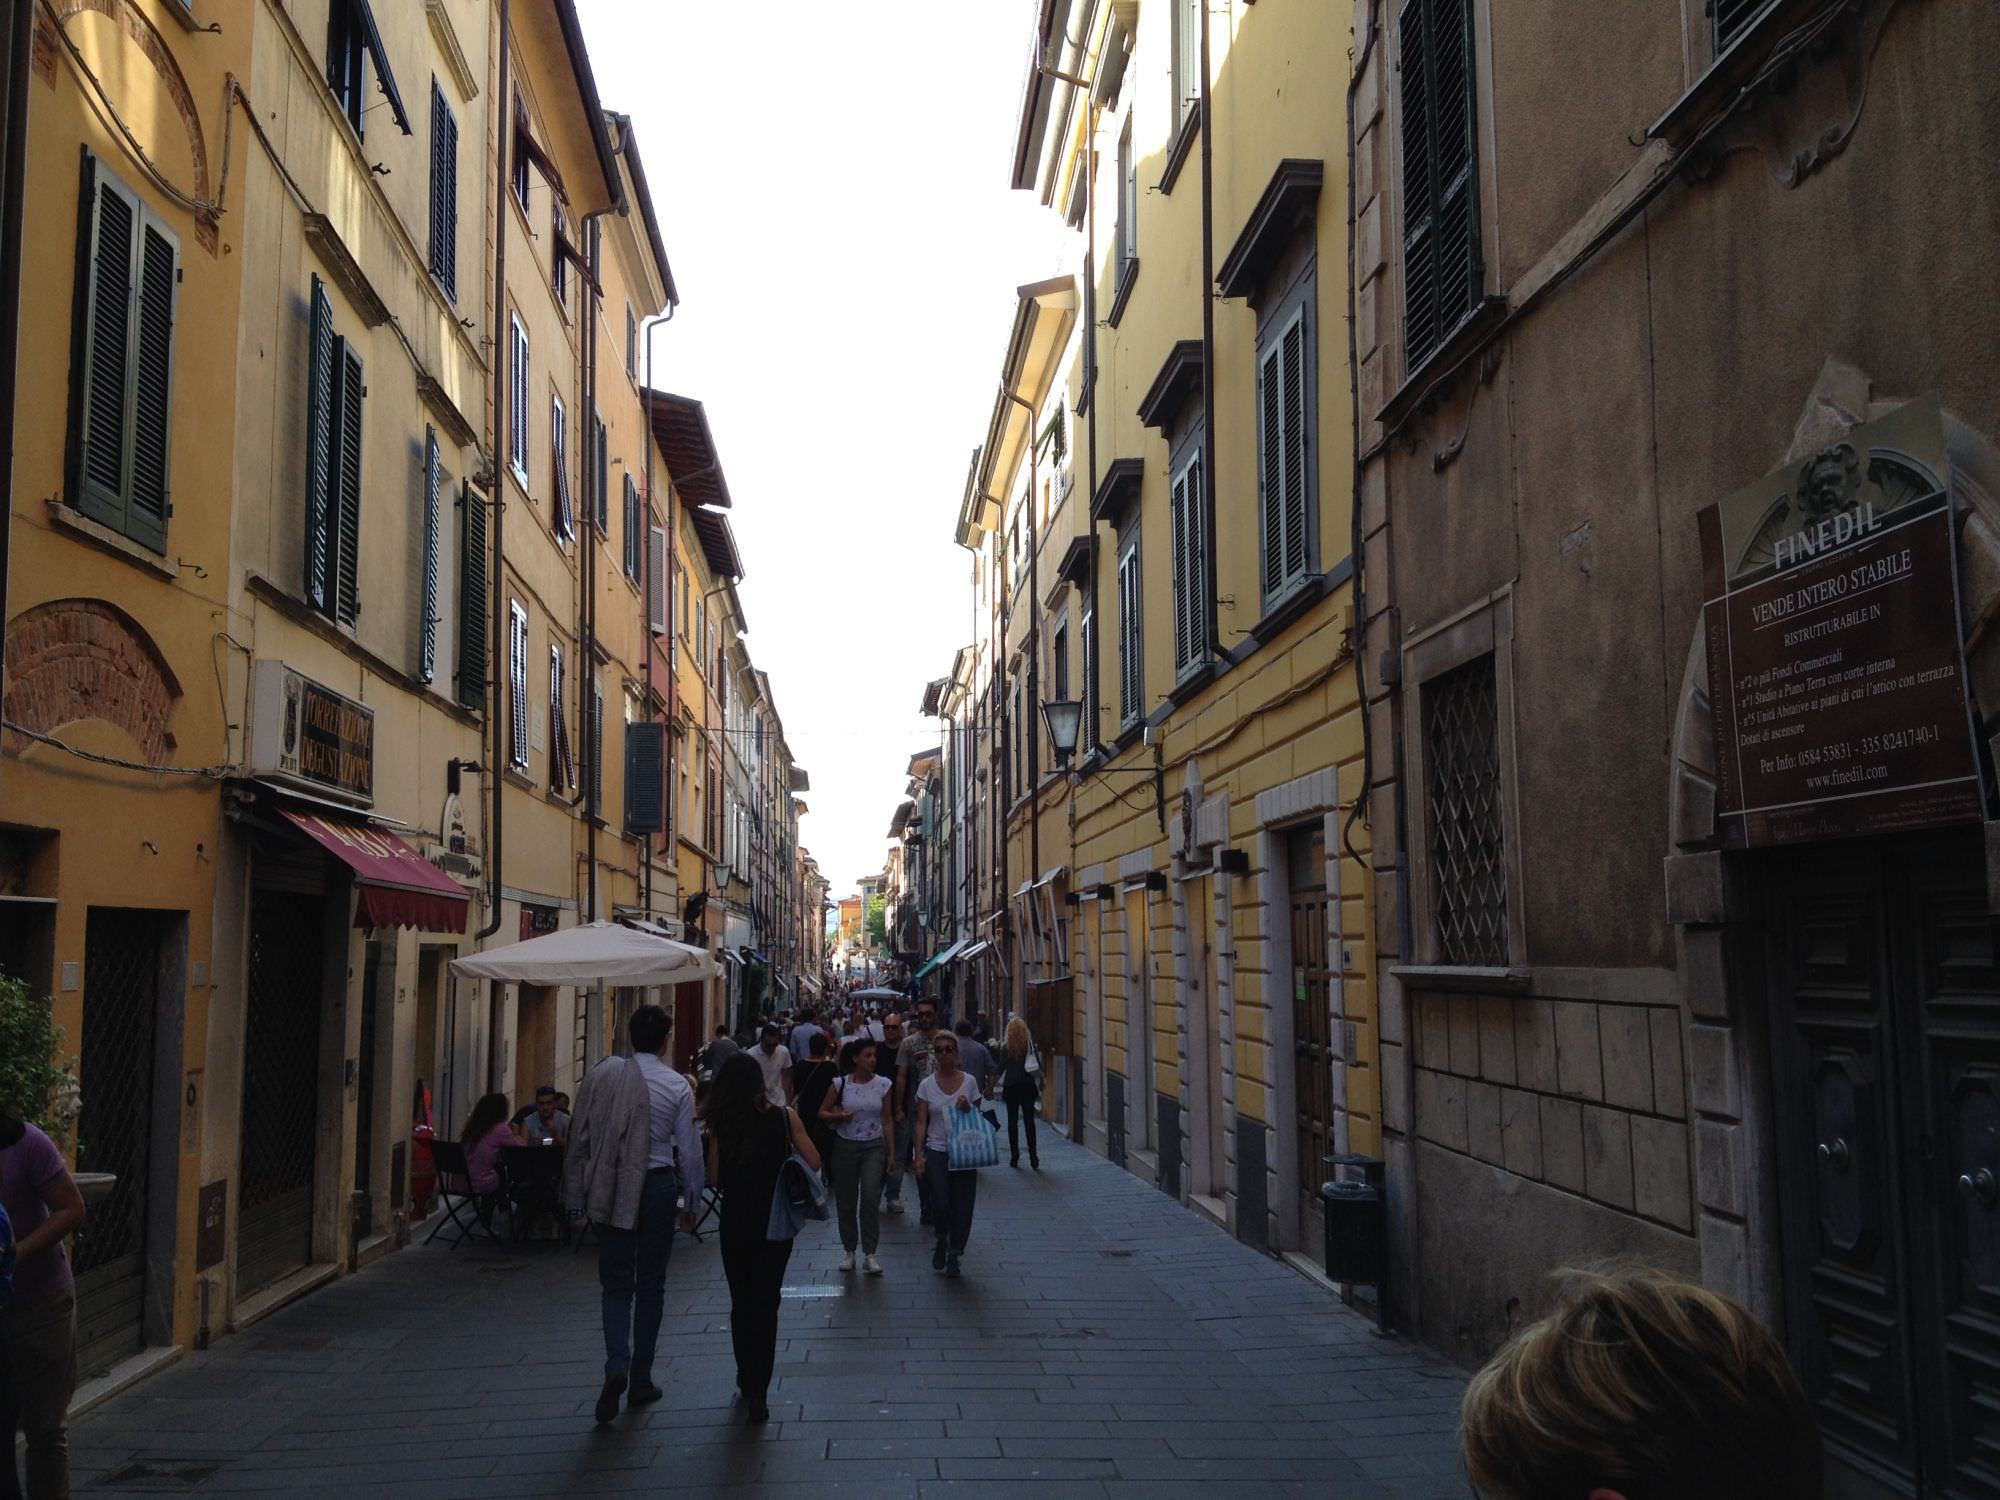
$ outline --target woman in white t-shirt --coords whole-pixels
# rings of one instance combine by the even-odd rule
[[[880,1275],[883,1269],[875,1256],[879,1240],[879,1202],[888,1159],[888,1142],[895,1137],[890,1081],[876,1073],[876,1044],[864,1035],[846,1045],[841,1056],[847,1074],[826,1091],[819,1118],[836,1127],[829,1164],[844,1254],[839,1270],[853,1272],[858,1238],[865,1274]]]
[[[950,1110],[969,1111],[984,1102],[976,1081],[961,1068],[957,1037],[940,1026],[933,1039],[934,1072],[920,1083],[916,1093],[915,1132],[922,1140],[922,1151],[916,1161],[917,1176],[930,1196],[932,1221],[937,1237],[932,1264],[951,1278],[960,1276],[960,1260],[969,1238],[976,1198],[978,1176],[975,1170],[949,1170]]]

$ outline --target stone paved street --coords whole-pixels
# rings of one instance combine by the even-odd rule
[[[1083,1150],[1057,1141],[1045,1147],[1044,1172],[986,1171],[965,1281],[934,1277],[915,1214],[884,1220],[884,1279],[840,1278],[832,1226],[810,1225],[791,1264],[769,1427],[751,1430],[733,1410],[726,1296],[714,1243],[679,1242],[669,1274],[659,1406],[596,1430],[589,1415],[601,1368],[592,1251],[412,1248],[322,1290],[92,1411],[72,1432],[82,1494],[271,1492],[452,1497],[589,1495],[664,1490],[784,1497],[1068,1496],[1154,1500],[1221,1494],[1232,1500],[1466,1496],[1454,1448],[1460,1372],[1406,1342],[1388,1339],[1299,1274],[1246,1249],[1153,1189]]]

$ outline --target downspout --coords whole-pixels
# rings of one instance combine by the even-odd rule
[[[4,167],[0,167],[0,522],[12,517],[12,483],[17,391],[19,311],[26,187],[26,141],[34,8],[22,0],[11,8],[6,48]],[[7,619],[7,588],[11,524],[0,524],[0,625]],[[4,659],[0,659],[0,690],[4,690]]]
[[[497,150],[492,375],[492,439],[493,473],[491,508],[493,558],[489,584],[492,602],[489,725],[492,744],[487,781],[493,798],[488,853],[490,871],[489,921],[474,936],[480,941],[498,932],[502,921],[502,865],[504,818],[505,754],[501,708],[504,654],[507,650],[504,575],[504,457],[509,376],[502,373],[503,330],[506,326],[506,253],[510,149]],[[500,0],[498,80],[493,106],[501,115],[496,135],[506,141],[510,87],[511,0]]]
[[[1039,711],[1039,603],[1038,458],[1039,435],[1035,425],[1038,414],[1035,407],[1003,384],[1002,396],[1026,411],[1029,467],[1029,489],[1027,494],[1029,621],[1024,746],[1026,784],[1030,800],[1030,860],[1028,881],[1039,880],[1039,754],[1037,722]]]
[[[654,414],[653,333],[672,319],[679,303],[670,300],[665,318],[649,323],[646,329],[645,372],[643,403],[645,414],[645,493],[647,506],[645,550],[646,566],[651,567],[650,529],[654,504]],[[649,917],[653,914],[654,838],[671,838],[672,778],[670,769],[663,763],[663,828],[659,835],[646,834],[642,887],[642,904]],[[654,657],[658,649],[649,618],[646,631],[643,677],[649,714],[653,695]],[[672,643],[672,602],[668,589],[672,571],[668,569],[665,577],[648,583],[647,600],[651,599],[656,585],[665,615],[666,636]],[[672,534],[670,524],[662,529],[669,540]],[[671,718],[667,713],[669,731]]]
[[[1215,374],[1213,204],[1212,146],[1215,127],[1210,85],[1211,54],[1209,5],[1197,5],[1200,18],[1200,102],[1202,310],[1203,373],[1202,382],[1203,448],[1202,525],[1205,530],[1202,549],[1204,598],[1208,603],[1204,652],[1211,659],[1219,655],[1219,626],[1215,604],[1217,585],[1214,552],[1216,490],[1214,384]]]
[[[599,541],[597,496],[599,488],[608,484],[608,476],[599,472],[597,390],[598,319],[601,309],[601,287],[594,263],[580,266],[580,280],[589,290],[590,311],[585,320],[583,405],[590,422],[582,466],[586,503],[592,508],[584,526],[585,596],[581,625],[583,669],[579,676],[579,740],[583,748],[581,799],[586,810],[586,921],[597,921],[597,829],[601,811],[598,800],[600,746],[597,725],[596,561]],[[595,236],[600,251],[592,260],[601,260],[601,210],[582,219],[583,239]],[[587,685],[592,690],[587,701],[581,690]]]

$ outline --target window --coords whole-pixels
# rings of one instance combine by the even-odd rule
[[[1508,961],[1507,882],[1502,810],[1495,663],[1490,651],[1425,682],[1421,688],[1432,914],[1439,962],[1450,965],[1503,967]]]
[[[436,669],[440,552],[442,466],[435,428],[427,425],[424,451],[423,542],[421,588],[418,622],[418,679],[426,684],[434,680]]]
[[[1120,540],[1117,573],[1119,612],[1120,684],[1120,726],[1131,726],[1143,716],[1143,627],[1139,538],[1136,529]]]
[[[172,425],[172,365],[180,255],[175,234],[95,157],[85,154],[75,293],[68,475],[69,502],[83,515],[163,554],[170,511],[169,462]]]
[[[528,618],[525,608],[517,601],[510,601],[509,646],[509,756],[511,766],[524,771],[528,764],[530,738],[528,716]]]
[[[458,126],[439,82],[434,76],[432,96],[428,268],[449,300],[456,301],[458,161]]]
[[[1187,455],[1173,472],[1171,489],[1173,621],[1174,657],[1177,681],[1206,664],[1211,626],[1207,569],[1207,543],[1200,436],[1186,444]]]
[[[1118,277],[1121,281],[1127,269],[1137,258],[1136,227],[1138,195],[1132,117],[1128,112],[1119,141],[1117,151],[1119,190],[1115,236],[1118,264]]]
[[[565,664],[561,647],[551,644],[549,706],[551,730],[549,770],[551,787],[559,793],[575,786],[575,776],[567,728],[565,705]]]
[[[529,341],[525,327],[517,313],[511,320],[511,350],[509,366],[509,448],[512,471],[524,490],[528,483],[529,415]]]
[[[315,609],[341,623],[352,624],[358,617],[358,536],[361,502],[361,455],[364,389],[362,362],[352,346],[334,333],[331,304],[323,281],[313,276],[310,301],[308,399],[306,417],[306,510],[304,576],[306,597]]]
[[[1068,624],[1066,616],[1055,623],[1051,638],[1051,680],[1054,701],[1069,701],[1069,669]]]
[[[633,309],[628,302],[625,309],[626,340],[625,365],[628,376],[636,381],[638,369],[638,323]]]
[[[1079,638],[1082,657],[1083,710],[1078,739],[1078,754],[1087,754],[1100,740],[1098,712],[1098,669],[1096,649],[1094,585],[1085,595],[1081,613]]]
[[[1403,308],[1406,370],[1413,371],[1454,332],[1480,302],[1483,283],[1478,200],[1474,63],[1473,0],[1405,0],[1398,29],[1402,171]]]
[[[1312,383],[1312,346],[1305,299],[1287,316],[1281,316],[1261,342],[1258,353],[1259,491],[1263,596],[1267,603],[1284,595],[1307,579],[1312,567],[1311,538],[1313,479],[1309,437]]]
[[[1199,103],[1200,95],[1202,0],[1173,0],[1172,26],[1173,38],[1172,78],[1175,96],[1175,121],[1177,128],[1184,125]]]
[[[552,196],[551,213],[552,226],[551,249],[551,277],[554,296],[559,306],[567,312],[569,301],[568,291],[569,271],[568,236],[566,222],[561,203]]]
[[[458,607],[457,697],[461,705],[476,711],[485,707],[487,636],[489,600],[486,503],[467,485],[459,495],[462,512]]]
[[[514,124],[511,165],[511,186],[515,198],[524,215],[528,210],[530,190],[530,162],[537,153],[528,128],[525,105],[517,91],[514,100]]]
[[[551,449],[553,465],[554,508],[553,521],[556,537],[565,542],[572,540],[575,534],[575,521],[568,477],[566,445],[566,412],[560,397],[551,396]]]
[[[649,630],[654,637],[667,636],[671,650],[670,626],[672,602],[668,595],[666,558],[667,554],[665,529],[657,526],[648,526],[647,531],[646,587]]]
[[[599,535],[608,538],[609,530],[608,485],[608,432],[600,412],[594,412],[593,417],[594,447],[593,451],[596,522]]]
[[[412,133],[368,0],[330,0],[327,54],[327,79],[342,112],[358,135],[365,134],[364,119],[367,108],[365,82],[366,64],[372,59],[381,91],[401,132]]]
[[[642,578],[643,517],[637,487],[631,475],[627,473],[623,480],[623,566],[626,577],[637,584]],[[659,612],[649,610],[649,620],[658,623]]]

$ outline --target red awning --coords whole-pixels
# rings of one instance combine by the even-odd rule
[[[357,882],[356,927],[409,927],[432,932],[465,932],[470,901],[466,892],[401,838],[359,822],[279,808],[280,814],[353,871]]]

